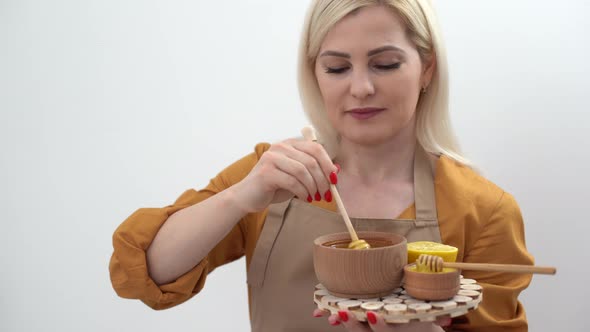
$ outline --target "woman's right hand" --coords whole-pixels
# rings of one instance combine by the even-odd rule
[[[308,141],[301,139],[290,139],[272,145],[262,156],[250,173],[240,182],[231,187],[236,202],[246,213],[257,212],[265,209],[271,204],[285,201],[295,196],[310,203],[312,199],[319,200],[324,199],[328,201],[332,201],[332,195],[330,191],[330,179],[336,180],[336,173],[338,169],[332,162],[328,154],[322,146],[316,142]]]
[[[346,331],[353,332],[440,332],[444,332],[443,328],[451,325],[452,321],[450,317],[439,317],[433,322],[415,322],[400,324],[393,324],[387,323],[383,317],[377,313],[371,312],[366,313],[367,322],[358,321],[353,313],[346,310],[341,310],[336,314],[330,315],[329,312],[319,309],[315,309],[313,313],[313,317],[321,317],[328,315],[328,323],[334,327],[341,324],[345,327]]]

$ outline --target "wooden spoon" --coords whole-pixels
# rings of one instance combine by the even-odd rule
[[[422,254],[416,261],[416,267],[418,272],[442,272],[444,267],[453,268],[464,270],[492,271],[513,273],[546,274],[552,275],[556,274],[556,267],[546,267],[526,265],[508,264],[475,263],[468,263],[446,262],[443,261],[442,257],[432,255]]]
[[[347,247],[350,249],[369,249],[370,245],[363,239],[359,239],[353,227],[350,219],[345,209],[344,205],[336,187],[334,184],[330,184],[330,189],[333,195],[338,207],[339,211],[343,217],[348,231],[352,240]],[[306,140],[311,141],[317,141],[314,130],[310,126],[306,126],[301,130],[302,134]]]

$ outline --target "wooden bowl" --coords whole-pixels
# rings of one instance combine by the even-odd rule
[[[415,269],[415,264],[410,264],[404,267],[404,273],[405,277],[404,284],[404,288],[408,294],[417,299],[435,301],[446,300],[451,298],[456,295],[460,287],[460,271],[456,269],[448,269],[448,271],[433,273],[417,272]]]
[[[393,290],[401,286],[403,274],[403,268],[407,263],[407,240],[402,236],[391,233],[364,231],[356,233],[359,238],[365,240],[371,245],[371,249],[362,249],[358,250],[348,249],[347,246],[351,239],[348,233],[338,233],[321,236],[315,239],[313,255],[315,273],[320,283],[324,285],[331,294],[339,297],[360,299],[380,297],[391,294]]]

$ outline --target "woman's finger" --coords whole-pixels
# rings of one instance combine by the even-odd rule
[[[329,195],[330,185],[329,180],[320,165],[318,160],[312,155],[297,149],[293,146],[284,144],[282,152],[288,157],[301,163],[310,173],[314,180],[317,190],[312,196],[318,201],[324,199],[331,202],[331,192]],[[317,143],[307,142],[310,144],[317,145]]]
[[[337,173],[338,169],[337,168],[332,161],[327,152],[321,144],[315,142],[311,142],[299,140],[291,143],[294,148],[312,156],[318,163],[321,168],[324,175],[329,181],[331,172]]]
[[[292,192],[294,185],[296,190],[301,184],[305,189],[306,194],[302,196],[300,191],[295,194],[302,199],[304,199],[310,195],[313,196],[317,190],[314,179],[304,166],[300,163],[286,156],[281,152],[275,152],[267,151],[261,158],[265,158],[266,168],[261,168],[260,172],[267,172],[270,174],[261,174],[264,176],[278,175],[273,169],[283,173],[289,176],[285,185],[283,176],[283,182],[277,182],[273,177],[273,182],[277,183],[281,188]]]
[[[442,327],[446,327],[450,326],[452,322],[452,318],[448,316],[445,316],[437,318],[436,323],[438,325]]]
[[[367,324],[357,320],[356,316],[349,311],[345,310],[340,310],[338,313],[340,320],[347,331],[358,332],[368,332],[372,331],[368,328]]]
[[[407,331],[431,331],[428,329],[422,329],[416,326],[416,323],[398,324],[391,324],[386,322],[384,318],[380,315],[371,311],[366,313],[367,321],[369,325],[371,331],[380,332],[390,332],[394,331],[398,332]],[[430,322],[429,325],[433,325]]]
[[[371,331],[375,331],[380,332],[386,331],[387,327],[390,331],[392,327],[388,327],[387,324],[381,316],[371,311],[366,312],[367,321],[371,330]]]
[[[269,166],[262,169],[261,171],[264,172],[264,176],[272,179],[271,185],[277,189],[281,189],[289,192],[303,200],[309,199],[309,192],[307,188],[295,177],[291,175],[276,167]]]
[[[339,315],[335,314],[328,316],[328,323],[333,326],[341,325],[341,323]]]
[[[329,314],[329,312],[318,308],[316,308],[313,312],[313,316],[317,318],[319,317],[323,317],[325,315]]]

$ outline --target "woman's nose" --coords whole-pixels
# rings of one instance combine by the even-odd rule
[[[368,72],[364,71],[357,71],[351,75],[350,90],[350,94],[357,99],[363,99],[375,93],[375,88],[372,80]]]

